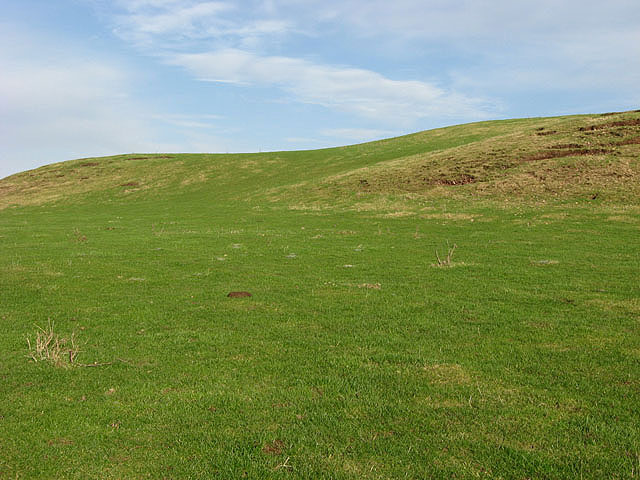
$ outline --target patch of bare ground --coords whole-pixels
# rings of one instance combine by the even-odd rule
[[[266,444],[262,447],[262,452],[268,455],[281,455],[285,447],[284,441],[278,439],[274,441]]]
[[[550,147],[553,149],[535,153],[525,157],[521,158],[520,162],[527,162],[557,158],[582,156],[597,155],[604,155],[612,153],[613,151],[609,149],[600,148],[592,149],[563,149],[560,147]]]
[[[451,178],[441,178],[429,181],[431,183],[437,185],[448,185],[446,186],[464,185],[475,182],[477,181],[475,176],[466,174],[468,175],[461,175],[457,177]]]
[[[567,144],[559,144],[550,146],[549,148],[554,149],[559,149],[563,150],[570,149],[580,149],[584,148],[584,145],[579,144],[575,143],[569,143]]]
[[[589,126],[581,127],[578,130],[582,132],[587,131],[600,130],[615,127],[640,126],[640,119],[636,118],[631,118],[607,123],[590,125]]]

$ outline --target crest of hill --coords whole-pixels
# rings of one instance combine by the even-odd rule
[[[0,207],[103,200],[128,202],[141,197],[166,198],[194,195],[211,201],[228,202],[252,199],[277,202],[317,201],[337,204],[346,199],[384,195],[406,195],[427,197],[508,199],[527,201],[563,200],[577,198],[588,198],[614,202],[637,203],[640,197],[640,111],[616,113],[482,122],[426,131],[401,137],[357,145],[320,150],[245,154],[136,154],[76,160],[53,164],[0,180]]]

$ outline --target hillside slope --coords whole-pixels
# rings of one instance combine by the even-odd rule
[[[636,478],[640,463],[640,303],[639,206],[640,111],[616,114],[486,122],[439,129],[373,143],[324,150],[243,155],[136,154],[62,162],[0,180],[0,479],[266,478],[359,480],[402,479]]]
[[[453,197],[509,197],[529,200],[595,198],[607,201],[636,202],[640,195],[640,111],[620,113],[483,122],[438,129],[371,143],[322,150],[244,154],[136,154],[76,160],[49,165],[0,180],[0,206],[39,204],[85,197],[125,199],[141,196],[174,195],[198,192],[212,200],[227,201],[257,197],[298,200],[303,199],[335,200],[354,194],[404,194]]]

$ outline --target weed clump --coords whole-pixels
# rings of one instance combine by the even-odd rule
[[[442,267],[448,267],[452,266],[452,261],[453,255],[457,246],[454,242],[452,247],[447,240],[447,253],[445,257],[441,258],[437,250],[435,252],[437,263],[433,266]]]
[[[36,325],[37,330],[33,344],[28,336],[27,341],[29,352],[29,356],[34,362],[47,361],[58,367],[66,367],[73,366],[79,352],[74,332],[68,337],[62,337],[54,331],[54,323],[49,320],[47,326],[43,328]]]

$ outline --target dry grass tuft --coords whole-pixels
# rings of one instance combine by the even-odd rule
[[[447,240],[447,255],[443,258],[440,257],[437,250],[435,252],[437,263],[433,265],[440,267],[448,267],[452,266],[452,261],[453,255],[457,246],[455,243],[452,247]]]
[[[438,384],[466,384],[471,382],[471,377],[460,364],[450,364],[444,363],[442,364],[438,364],[426,365],[421,368],[428,374],[432,382]]]
[[[28,336],[26,340],[28,345],[30,358],[35,362],[43,361],[47,361],[58,367],[65,367],[74,366],[79,351],[74,332],[69,338],[62,337],[54,331],[54,323],[49,320],[46,329],[35,325],[38,329],[33,344]]]

